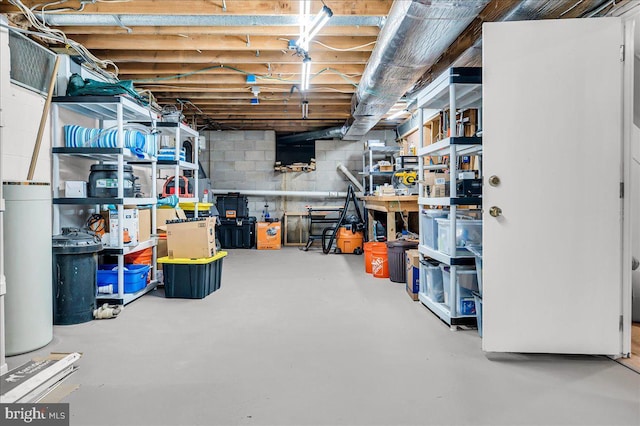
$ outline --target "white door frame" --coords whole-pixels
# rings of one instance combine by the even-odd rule
[[[622,272],[623,283],[621,304],[622,318],[622,343],[621,352],[622,356],[629,357],[631,352],[632,311],[632,229],[631,218],[640,213],[632,210],[631,196],[634,186],[640,184],[631,180],[633,121],[634,85],[634,57],[635,49],[634,36],[636,30],[640,30],[635,27],[636,19],[640,14],[640,5],[631,3],[631,7],[614,15],[622,18],[624,34],[625,51],[623,83],[624,87],[623,96],[623,117],[621,117],[623,129],[623,148],[622,181],[625,185],[623,203],[623,231]]]

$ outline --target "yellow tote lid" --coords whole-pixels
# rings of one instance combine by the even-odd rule
[[[225,251],[219,251],[215,256],[207,258],[197,258],[193,259],[185,258],[170,258],[167,256],[157,259],[157,263],[168,264],[207,264],[225,257],[229,254]]]

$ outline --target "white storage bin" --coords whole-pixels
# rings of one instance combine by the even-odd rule
[[[482,220],[462,220],[460,219],[456,221],[456,246],[459,248],[463,248],[468,245],[482,245]],[[455,250],[453,250],[449,247],[450,231],[451,224],[449,219],[436,218],[438,226],[438,245],[437,249],[444,254],[455,255]]]
[[[422,225],[421,233],[420,234],[421,244],[433,249],[437,249],[438,231],[438,224],[436,221],[437,218],[446,218],[448,215],[448,211],[439,209],[426,209],[421,211],[420,218]]]
[[[444,303],[443,275],[440,267],[429,264],[421,263],[420,268],[420,278],[421,292],[426,294],[435,302],[440,303]]]

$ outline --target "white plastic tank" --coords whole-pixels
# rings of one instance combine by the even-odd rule
[[[4,227],[4,244],[6,287],[5,305],[6,323],[6,354],[10,356],[32,351],[47,345],[53,339],[51,225],[51,191],[49,183],[31,182],[3,182],[3,193],[5,200]]]

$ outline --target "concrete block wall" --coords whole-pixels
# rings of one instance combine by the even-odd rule
[[[301,172],[283,173],[274,171],[276,135],[274,131],[213,131],[205,133],[207,144],[207,150],[201,154],[203,158],[203,167],[208,170],[213,189],[234,191],[249,190],[329,191],[346,191],[349,181],[336,167],[340,162],[360,180],[358,172],[362,171],[362,156],[364,149],[364,141],[371,139],[385,140],[389,146],[395,144],[395,133],[391,131],[373,131],[360,141],[322,140],[316,141],[316,170],[308,173]],[[270,216],[282,217],[285,211],[292,212],[303,212],[306,205],[343,205],[344,198],[273,196],[249,196],[250,215],[260,218],[265,204],[269,203]]]

